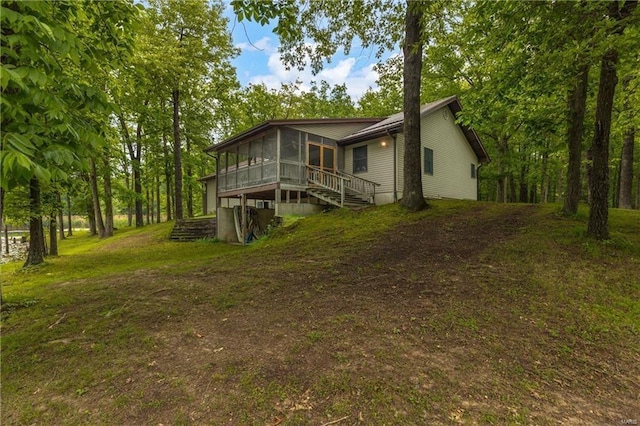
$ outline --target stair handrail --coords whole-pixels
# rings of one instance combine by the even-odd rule
[[[343,175],[349,178],[347,188],[352,190],[358,193],[369,196],[373,200],[375,200],[375,190],[376,186],[381,186],[381,184],[341,171],[337,171],[338,174]]]
[[[338,174],[326,171],[318,167],[306,165],[307,180],[310,182],[330,190],[340,194],[340,207],[344,207],[346,182],[350,182],[350,178],[345,177]]]

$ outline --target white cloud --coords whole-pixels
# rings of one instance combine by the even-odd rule
[[[251,70],[258,73],[249,79],[249,84],[263,84],[271,89],[279,89],[283,83],[292,83],[299,79],[302,83],[301,90],[309,90],[311,82],[324,80],[332,86],[336,85],[345,84],[347,88],[347,92],[355,102],[364,94],[369,87],[376,88],[376,81],[379,75],[374,69],[374,64],[367,63],[358,68],[359,59],[351,57],[339,60],[335,65],[327,64],[317,75],[313,75],[309,66],[301,71],[295,69],[287,69],[280,59],[280,55],[275,48],[268,52],[265,48],[265,52],[268,56],[265,72],[261,73],[257,70]]]
[[[241,49],[242,51],[255,52],[261,51],[266,52],[272,52],[275,50],[271,43],[271,37],[265,36],[255,42],[248,41],[236,44],[235,47]]]

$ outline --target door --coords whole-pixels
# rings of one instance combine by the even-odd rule
[[[308,163],[310,166],[314,166],[326,171],[333,172],[335,171],[335,158],[336,150],[332,147],[317,144],[309,143],[308,146]]]

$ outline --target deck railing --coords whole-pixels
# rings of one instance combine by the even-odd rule
[[[219,191],[225,191],[272,182],[276,180],[276,168],[279,164],[280,181],[299,184],[311,183],[326,188],[340,195],[341,205],[344,205],[345,194],[349,191],[368,197],[373,203],[375,195],[375,190],[380,184],[340,171],[329,171],[300,162],[281,160],[277,162],[266,162],[220,173],[218,177]]]
[[[219,182],[218,187],[220,191],[224,191],[259,185],[276,181],[277,162],[273,161],[269,161],[252,165],[248,167],[244,166],[237,169],[233,169],[226,171],[221,171],[218,175]]]
[[[301,162],[285,160],[280,160],[280,180],[302,184],[304,184],[306,180],[305,175],[305,164]]]
[[[307,165],[306,168],[308,182],[312,183],[331,190],[339,194],[340,194],[340,203],[341,207],[344,207],[346,182],[349,178],[344,177],[332,172],[326,171],[316,167]]]
[[[365,195],[369,197],[373,203],[373,201],[375,198],[375,192],[376,186],[381,186],[378,183],[361,178],[341,171],[336,171],[336,174],[345,178],[346,185],[346,189],[349,189],[357,193]]]

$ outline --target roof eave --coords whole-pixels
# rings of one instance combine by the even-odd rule
[[[214,152],[259,134],[272,128],[280,126],[310,125],[317,124],[339,124],[362,123],[372,123],[379,122],[382,118],[374,117],[359,118],[339,118],[329,119],[325,118],[315,119],[291,119],[269,120],[259,124],[227,139],[217,144],[205,148],[204,152]]]
[[[394,125],[394,126],[378,130],[374,132],[361,135],[356,135],[349,138],[342,139],[337,142],[339,146],[348,146],[353,144],[378,138],[395,134],[402,132],[402,125]]]

